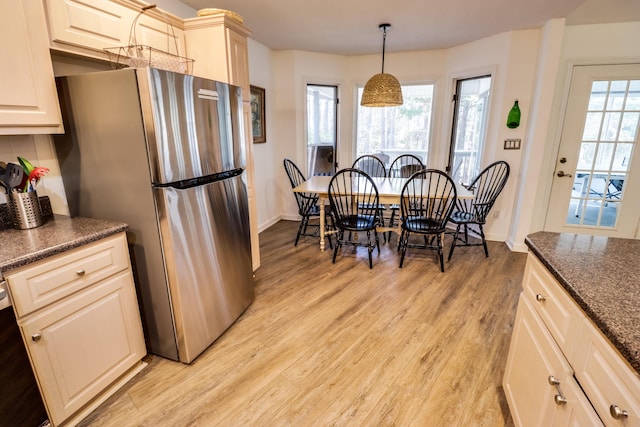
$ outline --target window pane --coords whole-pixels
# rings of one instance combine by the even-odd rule
[[[625,81],[611,81],[611,87],[607,107],[608,110],[620,110],[623,108],[623,104],[626,93],[627,85],[628,81],[624,80]]]
[[[475,78],[457,81],[457,92],[458,98],[456,105],[454,137],[450,165],[450,175],[456,182],[469,183],[477,176],[481,168],[480,162],[483,149],[489,110],[489,99],[491,83],[491,76]]]
[[[596,146],[598,144],[592,143],[582,143],[578,161],[577,169],[591,169],[592,167],[595,154]]]
[[[627,171],[629,167],[629,161],[631,157],[631,152],[634,144],[626,143],[621,143],[617,145],[614,160],[612,167],[612,171]]]
[[[388,168],[395,158],[402,154],[414,154],[426,164],[431,123],[434,85],[403,85],[402,90],[404,102],[402,106],[394,107],[364,107],[360,106],[363,88],[358,88],[358,106],[356,148],[357,157],[364,154],[373,154],[380,157]]]
[[[640,80],[634,80],[630,82],[629,91],[625,108],[628,112],[629,110],[636,111],[640,111]]]
[[[337,86],[309,85],[307,87],[307,168],[309,176],[320,175],[332,175],[335,171],[335,161],[334,157],[337,137]]]
[[[638,124],[640,113],[635,113],[628,112],[624,113],[619,136],[618,141],[631,142],[635,141],[638,128]]]
[[[620,122],[620,113],[616,112],[614,113],[605,113],[601,136],[601,140],[606,141],[616,141],[617,133]]]
[[[585,123],[583,134],[583,140],[588,141],[597,141],[600,130],[600,126],[602,118],[602,112],[592,113],[587,113]]]
[[[608,87],[608,82],[604,81],[594,81],[592,84],[591,96],[589,101],[588,110],[592,111],[595,110],[604,110],[605,101],[607,93]]]

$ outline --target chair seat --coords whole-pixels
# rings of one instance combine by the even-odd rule
[[[370,230],[375,229],[377,222],[377,217],[372,215],[363,215],[359,214],[357,215],[353,215],[340,217],[337,221],[337,226],[346,230],[353,231]]]
[[[441,223],[425,217],[409,217],[403,221],[403,228],[411,232],[424,233],[438,233],[443,231],[443,228],[441,227]]]
[[[477,219],[473,214],[461,211],[455,211],[451,214],[450,221],[455,223],[457,224],[464,223],[478,223]]]

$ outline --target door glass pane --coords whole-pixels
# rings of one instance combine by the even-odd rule
[[[577,169],[591,169],[593,165],[597,144],[584,142],[581,145]]]
[[[308,175],[333,175],[335,171],[335,154],[337,139],[337,86],[315,85],[309,84],[307,88],[307,137]]]
[[[356,157],[366,154],[377,155],[384,163],[387,170],[397,157],[404,154],[412,154],[419,158],[426,165],[430,135],[433,101],[434,84],[423,84],[421,85],[401,85],[404,102],[402,106],[376,108],[359,106],[363,88],[358,88],[358,102],[356,130]]]
[[[480,164],[486,131],[489,109],[489,99],[491,84],[491,75],[476,78],[457,81],[455,114],[453,127],[451,153],[449,163],[449,173],[455,182],[470,183],[477,176],[481,169]]]
[[[640,101],[640,80],[616,80],[614,81],[597,81],[593,82],[584,124],[583,135],[575,178],[573,184],[570,203],[566,219],[566,224],[602,227],[615,227],[620,207],[623,201],[626,176],[638,133]]]

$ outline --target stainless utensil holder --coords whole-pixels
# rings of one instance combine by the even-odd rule
[[[29,229],[38,227],[44,224],[44,219],[39,201],[38,196],[36,191],[26,192],[10,192],[9,195],[8,202],[13,220],[14,229]]]

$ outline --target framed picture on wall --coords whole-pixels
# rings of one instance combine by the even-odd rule
[[[252,125],[253,143],[265,143],[266,141],[265,107],[265,89],[251,85],[250,88],[250,97],[251,115]]]

